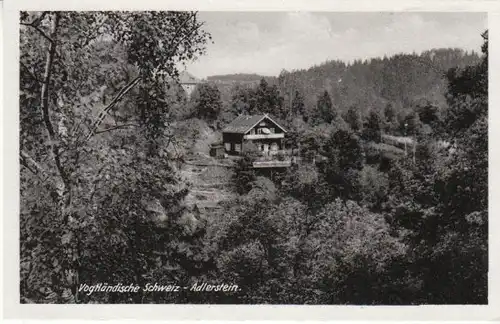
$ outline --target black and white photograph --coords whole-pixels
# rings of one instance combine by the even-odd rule
[[[353,305],[357,306],[458,305],[488,305],[488,191],[488,13],[466,12],[212,11],[114,11],[20,11],[19,16],[19,98],[19,245],[9,247],[19,250],[19,304]]]

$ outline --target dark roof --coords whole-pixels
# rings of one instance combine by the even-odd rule
[[[263,119],[268,118],[285,132],[287,131],[267,114],[262,115],[243,115],[239,116],[223,129],[223,133],[237,133],[244,134],[251,129]]]

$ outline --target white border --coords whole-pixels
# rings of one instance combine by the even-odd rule
[[[237,11],[247,10],[256,11],[292,11],[296,10],[313,11],[465,11],[488,12],[490,43],[490,89],[500,89],[498,74],[500,70],[500,2],[489,0],[476,1],[430,0],[411,1],[385,0],[332,1],[324,0],[252,0],[209,0],[205,1],[183,0],[123,0],[114,2],[99,0],[74,1],[54,0],[35,1],[21,0],[6,0],[3,5],[4,67],[4,99],[2,125],[4,136],[2,155],[5,167],[2,216],[4,240],[3,251],[4,317],[9,318],[50,318],[103,319],[122,318],[148,320],[152,319],[257,320],[261,319],[284,320],[468,320],[500,320],[499,279],[500,270],[499,257],[500,235],[493,230],[500,228],[496,211],[500,211],[497,187],[500,179],[496,166],[500,164],[500,154],[494,140],[500,129],[500,92],[490,90],[489,142],[490,171],[489,256],[489,305],[481,306],[309,306],[213,305],[19,305],[19,218],[18,109],[18,78],[19,74],[18,59],[18,11],[23,10],[176,10]]]

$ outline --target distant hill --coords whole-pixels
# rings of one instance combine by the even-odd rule
[[[207,77],[207,81],[217,83],[258,83],[262,78],[266,79],[271,78],[275,78],[273,77],[265,76],[256,74],[238,73],[237,74],[233,74],[217,75],[209,76]]]

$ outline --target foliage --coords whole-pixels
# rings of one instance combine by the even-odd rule
[[[261,79],[259,86],[255,90],[250,93],[248,113],[251,114],[266,113],[281,117],[283,115],[282,108],[282,99],[279,94],[277,87],[274,85],[270,87],[265,79]]]
[[[209,121],[215,121],[218,117],[221,110],[222,104],[220,97],[220,93],[216,85],[210,84],[200,84],[193,95],[192,100],[195,102],[194,107],[195,110],[194,115],[198,118],[203,119]]]
[[[235,187],[236,192],[240,194],[245,194],[249,192],[252,188],[252,184],[256,177],[252,167],[254,159],[250,154],[245,154],[242,159],[238,160],[235,170],[233,178],[233,183]]]
[[[383,301],[384,296],[388,296],[387,288],[378,283],[384,280],[387,287],[394,278],[386,277],[386,271],[393,260],[404,254],[406,249],[405,245],[396,238],[390,235],[390,229],[383,215],[372,213],[352,201],[343,201],[338,199],[324,207],[317,217],[321,220],[318,225],[318,230],[314,235],[315,246],[320,246],[314,257],[313,271],[320,274],[324,303],[343,304],[371,304]]]
[[[235,299],[240,303],[292,303],[296,304],[351,303],[372,303],[370,297],[387,293],[387,288],[380,284],[367,290],[365,281],[357,280],[359,275],[369,272],[373,278],[383,273],[394,259],[403,254],[405,250],[405,245],[389,235],[389,228],[381,215],[368,213],[353,202],[345,203],[339,200],[329,204],[316,214],[310,212],[298,201],[288,198],[273,203],[261,197],[258,202],[241,199],[226,210],[227,222],[219,224],[212,240],[216,242],[213,253],[218,255],[218,277],[233,282],[245,288]],[[390,285],[390,277],[384,277],[383,283]]]
[[[316,166],[309,164],[302,164],[300,165],[295,165],[288,169],[284,177],[281,189],[286,196],[290,196],[298,200],[307,206],[309,210],[320,210],[328,200],[327,184],[321,178]]]
[[[328,123],[328,124],[337,119],[338,113],[333,105],[329,92],[325,90],[323,94],[319,97],[316,106],[316,112],[314,115],[314,121],[318,124],[322,122]]]
[[[345,121],[350,127],[353,132],[360,132],[362,128],[361,116],[358,109],[355,107],[350,107],[347,111],[343,118]]]
[[[310,131],[303,134],[302,135],[299,141],[300,148],[299,152],[300,156],[304,157],[308,161],[313,161],[320,151],[324,140],[321,135],[314,131]]]
[[[323,179],[329,186],[330,195],[334,197],[341,197],[344,199],[359,200],[359,192],[358,173],[362,168],[364,161],[364,155],[362,147],[357,136],[349,131],[339,130],[331,135],[330,139],[326,143],[323,148],[323,154],[326,159],[319,164],[319,171]]]
[[[172,139],[168,131],[168,108],[164,84],[165,78],[177,75],[175,63],[191,59],[203,53],[209,35],[203,31],[194,12],[23,12],[21,16],[20,56],[21,70],[20,114],[21,118],[20,144],[21,176],[21,294],[23,302],[52,303],[88,301],[77,293],[79,284],[87,282],[126,282],[132,278],[138,283],[146,281],[157,266],[155,252],[163,253],[177,266],[180,257],[171,258],[177,252],[176,242],[183,237],[183,229],[175,225],[186,190],[169,164],[164,147],[168,147]],[[99,296],[100,301],[125,302],[142,302],[142,295]],[[157,220],[164,220],[166,229],[157,226]],[[157,206],[157,212],[153,213],[150,206]]]
[[[422,129],[422,125],[421,121],[417,112],[411,111],[413,112],[408,113],[401,121],[400,126],[400,132],[405,136],[415,137],[421,134]]]
[[[487,299],[487,203],[487,169],[487,103],[486,89],[474,90],[486,85],[487,73],[478,73],[472,77],[466,73],[459,77],[451,76],[449,113],[446,118],[451,131],[447,140],[455,146],[421,146],[417,152],[418,159],[414,165],[405,162],[391,173],[395,209],[394,220],[398,227],[409,230],[408,240],[414,252],[408,259],[418,265],[418,275],[422,280],[422,289],[428,293],[417,297],[424,303],[485,303]],[[470,112],[469,105],[472,101],[485,103],[472,115],[474,120],[465,122],[462,116]],[[483,62],[471,69],[478,69],[486,64]],[[467,95],[455,91],[459,88],[464,89]],[[453,84],[462,80],[466,84]]]
[[[361,194],[361,199],[362,205],[367,207],[371,210],[381,210],[383,204],[386,200],[389,189],[389,180],[387,174],[381,172],[375,168],[367,165],[365,165],[359,174],[360,179],[359,179]]]
[[[296,91],[292,102],[292,113],[294,117],[298,116],[303,118],[303,120],[306,116],[304,115],[305,111],[304,99],[300,93],[301,92]]]
[[[423,123],[431,126],[432,128],[437,129],[439,128],[440,118],[440,111],[439,107],[435,105],[428,101],[426,101],[418,104],[416,108],[419,118],[422,122]]]
[[[286,100],[286,97],[298,91],[303,95],[306,108],[314,110],[317,102],[317,94],[327,90],[340,113],[344,114],[349,107],[354,106],[358,107],[360,114],[365,115],[369,109],[384,109],[388,104],[392,104],[397,113],[409,108],[416,99],[424,98],[441,107],[446,104],[445,94],[447,86],[447,80],[443,77],[450,68],[457,67],[462,69],[468,66],[473,66],[481,61],[479,53],[473,52],[466,52],[460,49],[448,48],[429,49],[420,54],[412,53],[373,58],[366,60],[358,60],[348,63],[337,60],[331,60],[309,68],[290,71],[282,71],[276,81],[281,93],[285,98],[285,104],[290,105],[291,101]]]
[[[262,78],[257,86],[248,86],[237,84],[232,88],[231,102],[226,113],[235,116],[242,114],[270,114],[279,118],[285,118],[288,116],[288,112],[284,110],[283,103],[283,98],[280,94],[276,85],[269,85],[266,79]]]
[[[339,169],[361,169],[363,164],[363,152],[358,137],[350,131],[340,130],[331,135],[323,149],[324,155],[329,159],[330,163],[334,163]]]
[[[373,111],[370,111],[363,127],[363,131],[362,135],[363,139],[374,142],[379,143],[381,140],[381,125],[382,123],[381,118],[378,112],[371,110]]]

